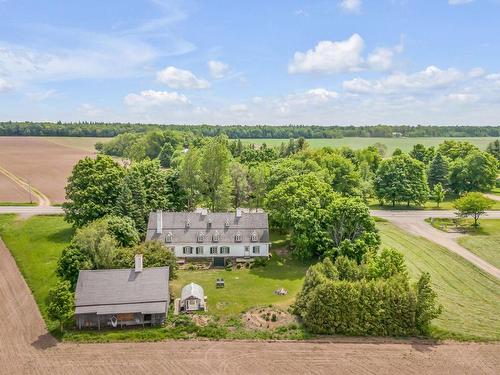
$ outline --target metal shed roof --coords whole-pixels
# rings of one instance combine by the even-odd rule
[[[168,282],[169,278],[169,267],[160,267],[156,268],[144,268],[142,272],[137,272],[133,269],[89,270],[80,270],[75,296],[75,313],[96,313],[100,314],[126,312],[160,313],[165,311],[169,300]]]
[[[181,295],[181,302],[182,302],[189,298],[193,297],[202,300],[204,299],[204,293],[203,289],[200,285],[193,283],[191,283],[186,285],[182,288]]]

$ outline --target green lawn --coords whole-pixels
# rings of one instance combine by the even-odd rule
[[[386,145],[390,155],[396,148],[400,148],[402,151],[407,152],[411,150],[415,144],[420,143],[427,147],[432,146],[437,146],[445,140],[467,141],[477,146],[482,150],[485,150],[488,144],[497,139],[496,137],[481,137],[459,138],[430,137],[410,138],[376,138],[354,137],[348,137],[337,139],[307,139],[307,141],[312,148],[320,148],[328,146],[334,148],[346,146],[356,149],[365,148],[378,142]],[[279,145],[283,142],[288,142],[288,139],[242,139],[242,142],[248,144],[248,143],[259,144],[265,143],[270,146],[275,145]]]
[[[467,235],[459,238],[458,241],[460,244],[496,267],[500,269],[500,219],[480,219],[479,223],[480,225],[479,230],[475,233],[470,233]]]
[[[428,271],[431,275],[433,285],[444,308],[443,314],[433,322],[433,336],[440,338],[448,338],[464,340],[500,340],[500,320],[497,315],[500,310],[500,281],[485,273],[457,255],[423,238],[410,235],[389,223],[380,222],[376,224],[381,232],[383,246],[387,246],[395,248],[404,254],[411,276],[415,279],[424,271]]]
[[[216,269],[200,271],[180,271],[178,279],[174,280],[171,284],[172,291],[177,298],[180,294],[180,289],[189,282],[194,282],[202,286],[208,298],[209,313],[223,318],[234,317],[254,306],[263,306],[271,304],[286,307],[294,302],[296,294],[300,291],[307,268],[303,263],[287,258],[281,258],[274,256],[265,267],[259,267],[229,271],[222,269]],[[217,289],[214,284],[217,278],[223,278],[225,282],[225,287]],[[280,288],[288,289],[288,295],[284,296],[275,295],[274,291]]]
[[[70,225],[65,222],[62,216],[35,216],[25,220],[18,219],[15,215],[0,215],[0,235],[15,259],[18,266],[33,294],[42,314],[46,319],[45,308],[45,302],[50,288],[55,285],[56,279],[55,271],[58,259],[64,247],[68,244],[73,232]]]

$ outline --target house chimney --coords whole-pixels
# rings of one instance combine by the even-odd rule
[[[142,272],[143,268],[143,255],[141,254],[136,254],[135,257],[135,273]]]
[[[158,210],[156,214],[157,222],[157,226],[156,233],[161,235],[163,226],[162,217],[162,210]]]
[[[242,216],[242,212],[241,208],[237,208],[236,211],[236,216],[237,218],[241,218]]]

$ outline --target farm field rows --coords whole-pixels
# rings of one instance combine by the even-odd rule
[[[488,144],[496,139],[495,137],[476,137],[464,138],[426,137],[404,138],[376,138],[354,137],[348,137],[336,139],[306,139],[310,146],[314,149],[325,147],[332,147],[334,148],[346,146],[355,149],[365,148],[376,143],[381,143],[386,145],[388,150],[388,154],[391,154],[396,148],[400,148],[402,151],[407,152],[411,150],[415,144],[420,143],[427,147],[432,146],[436,146],[446,140],[467,141],[477,146],[482,150],[485,150]],[[252,143],[257,144],[265,143],[269,146],[279,145],[283,142],[287,143],[289,139],[241,139],[244,144]]]
[[[34,187],[46,195],[54,203],[60,203],[64,201],[65,195],[64,187],[73,167],[78,161],[86,156],[93,156],[95,152],[84,150],[55,143],[46,138],[40,137],[0,137],[0,165],[7,170],[25,181],[29,181]],[[5,201],[12,201],[10,190],[5,192],[4,189],[0,189],[0,202]],[[26,197],[21,200],[26,202]]]
[[[93,153],[95,151],[95,147],[94,147],[97,142],[101,142],[105,143],[113,138],[97,137],[46,137],[44,138],[56,144]]]
[[[404,254],[412,278],[416,279],[422,272],[426,271],[430,273],[434,290],[438,293],[440,303],[445,307],[441,316],[432,323],[434,336],[440,338],[488,340],[500,340],[500,321],[497,316],[500,309],[500,281],[480,270],[461,257],[423,238],[410,235],[390,223],[381,222],[376,224],[381,233],[383,246],[392,247]]]

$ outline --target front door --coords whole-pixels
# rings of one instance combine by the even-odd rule
[[[224,267],[225,265],[225,258],[223,257],[214,257],[213,259],[213,263],[214,267]]]

